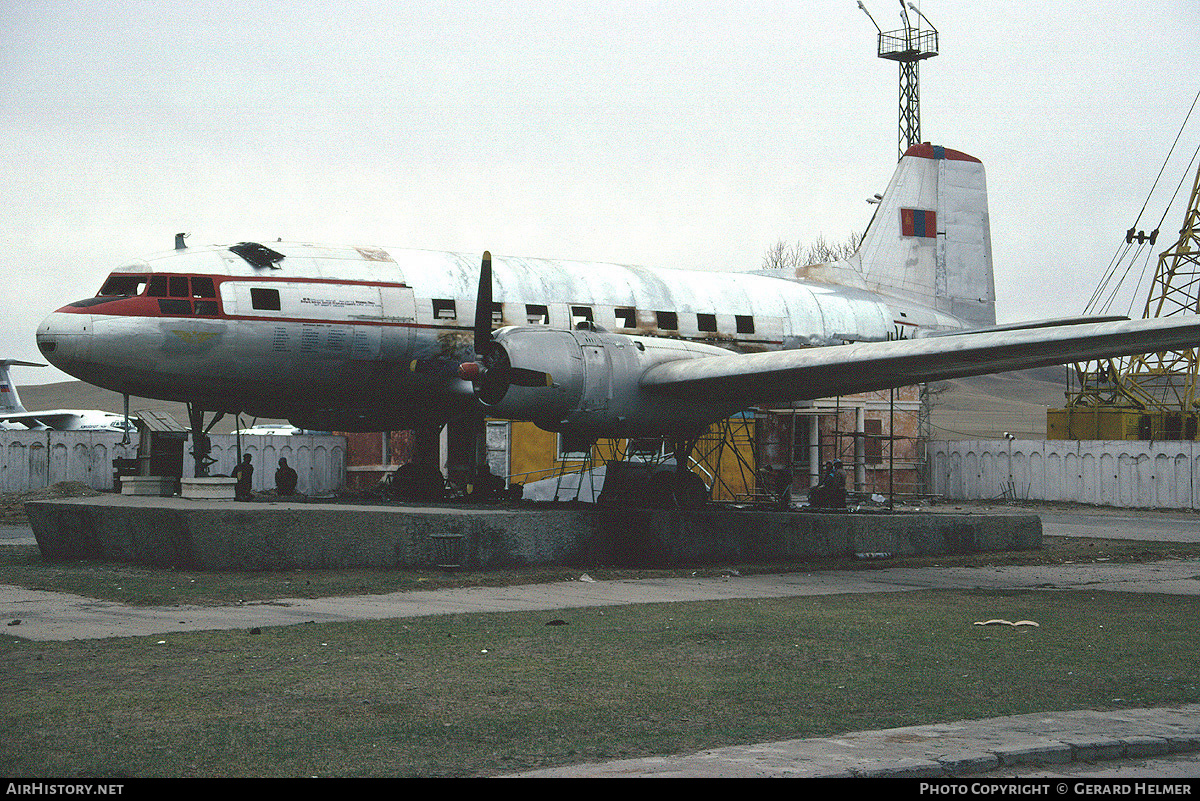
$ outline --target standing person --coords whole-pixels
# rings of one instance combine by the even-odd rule
[[[843,465],[840,460],[834,460],[831,475],[830,473],[828,504],[830,508],[841,509],[846,508],[847,495],[846,482],[846,476],[842,469]]]
[[[230,475],[237,479],[235,491],[235,498],[239,500],[248,500],[253,496],[251,491],[253,471],[252,458],[251,454],[243,454],[242,462],[236,466]]]
[[[298,476],[295,470],[288,466],[286,458],[280,458],[278,464],[279,466],[275,474],[275,481],[276,491],[278,495],[294,495],[296,491]]]

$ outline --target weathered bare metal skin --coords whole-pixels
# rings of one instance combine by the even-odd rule
[[[67,305],[47,317],[36,334],[43,356],[71,375],[120,393],[194,403],[200,408],[284,419],[309,429],[378,430],[436,426],[483,403],[492,416],[531,420],[549,430],[605,436],[688,435],[739,409],[764,401],[801,400],[939,379],[1183,346],[1200,341],[1200,326],[1190,322],[1084,323],[995,326],[990,229],[983,164],[963,153],[923,143],[910,149],[901,160],[855,255],[843,261],[786,271],[714,272],[500,256],[491,257],[491,342],[482,315],[477,341],[474,311],[481,283],[480,255],[421,250],[286,243],[181,248],[134,261],[116,269],[98,296]]]

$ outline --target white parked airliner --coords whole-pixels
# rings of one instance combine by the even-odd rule
[[[455,416],[477,414],[532,421],[545,429],[589,437],[659,436],[683,441],[738,410],[764,402],[812,399],[949,378],[1192,346],[1200,342],[1200,324],[1193,319],[1067,320],[996,326],[985,169],[979,159],[925,143],[904,154],[855,255],[847,260],[786,271],[729,272],[687,271],[504,256],[473,255],[382,247],[342,247],[281,243],[182,248],[140,259],[113,270],[95,297],[68,304],[48,316],[38,329],[36,342],[47,360],[82,380],[130,395],[187,402],[196,410],[287,419],[300,428],[326,430],[436,429]]]

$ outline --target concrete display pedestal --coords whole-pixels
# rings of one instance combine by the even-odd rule
[[[184,478],[180,480],[181,490],[180,494],[183,498],[201,500],[235,500],[237,479],[229,477],[201,477],[199,478]]]
[[[145,496],[166,497],[173,496],[178,490],[178,479],[170,476],[136,476],[122,476],[121,481],[121,489],[122,495],[131,496]]]
[[[677,567],[689,565],[788,562],[819,558],[855,558],[858,554],[904,556],[1034,549],[1042,546],[1042,523],[1036,515],[986,515],[955,513],[825,513],[742,511],[723,509],[682,510],[440,507],[316,503],[284,500],[244,502],[166,498],[103,496],[25,503],[26,512],[44,559],[94,558],[184,568],[218,570],[279,570],[303,568],[425,568],[448,564],[443,547],[453,535],[455,566],[465,570],[507,569],[535,565]]]

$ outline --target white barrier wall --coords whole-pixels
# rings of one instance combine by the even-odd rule
[[[1146,441],[1000,440],[963,440],[959,441],[932,441],[927,444],[930,473],[930,493],[952,499],[981,500],[1011,497],[1021,500],[1067,501],[1118,507],[1157,508],[1195,508],[1200,497],[1196,482],[1200,477],[1200,443],[1185,441],[1150,442]]]
[[[61,481],[79,481],[98,490],[111,490],[113,486],[113,458],[130,458],[136,455],[136,437],[127,445],[122,445],[122,433],[76,431],[0,431],[0,492],[22,492],[42,488]],[[346,459],[346,438],[334,435],[256,435],[242,437],[242,452],[251,454],[254,467],[253,490],[262,491],[274,488],[274,474],[280,458],[285,458],[298,475],[297,491],[307,495],[327,494],[344,487]],[[238,461],[235,435],[212,435],[212,457],[218,460],[210,469],[210,475],[228,475]],[[191,475],[190,438],[185,447],[184,475]]]

